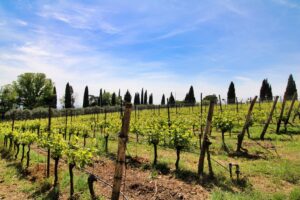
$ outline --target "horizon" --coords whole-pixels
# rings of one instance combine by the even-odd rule
[[[75,106],[81,106],[85,85],[89,87],[89,93],[98,96],[100,88],[110,92],[117,92],[121,88],[121,96],[128,89],[132,96],[143,88],[154,95],[154,103],[160,102],[163,93],[167,98],[172,91],[177,100],[183,100],[191,85],[194,87],[196,100],[199,101],[201,91],[205,95],[214,94],[219,95],[223,98],[227,97],[227,93],[230,82],[234,81],[237,97],[243,99],[258,95],[263,79],[268,78],[273,90],[273,95],[282,96],[285,90],[289,74],[293,74],[295,82],[299,86],[300,46],[300,2],[289,0],[276,0],[243,2],[223,1],[186,1],[184,2],[167,0],[146,2],[132,1],[128,3],[117,1],[42,1],[1,1],[0,6],[0,82],[1,86],[16,80],[18,75],[27,72],[39,72],[43,73],[54,82],[57,89],[58,100],[64,95],[65,86],[68,81],[73,86],[76,96]]]

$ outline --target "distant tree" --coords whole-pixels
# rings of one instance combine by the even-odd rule
[[[271,100],[273,99],[272,88],[270,84],[269,84],[267,79],[264,79],[262,83],[262,85],[260,91],[260,100],[263,101],[267,100]]]
[[[75,102],[75,99],[73,87],[70,85],[71,99],[71,104],[72,108],[76,107],[74,106]]]
[[[131,103],[131,97],[132,99],[131,95],[128,90],[127,90],[124,97],[124,101],[128,103]]]
[[[141,104],[144,104],[144,91],[142,87],[141,96]]]
[[[152,105],[153,105],[153,94],[151,93],[149,97],[149,104]]]
[[[161,105],[165,105],[165,95],[163,93],[161,101]]]
[[[16,92],[17,96],[17,103],[25,108],[31,109],[37,107],[42,106],[46,106],[48,105],[46,101],[47,101],[52,97],[53,89],[53,84],[50,78],[49,80],[44,73],[25,73],[18,76],[17,80],[12,83],[13,87]]]
[[[134,98],[134,105],[139,105],[140,103],[140,96],[138,92],[136,92]]]
[[[168,103],[170,105],[175,105],[176,104],[175,99],[172,93],[173,92],[171,92]]]
[[[203,101],[210,101],[208,102],[213,101],[215,103],[219,102],[218,101],[218,97],[214,94],[212,95],[208,95],[203,98]]]
[[[83,104],[83,108],[89,107],[89,95],[88,86],[86,86],[84,92]]]
[[[148,102],[147,90],[145,90],[144,97],[144,103],[143,104],[147,105],[148,104],[147,100]]]
[[[296,93],[296,99],[297,97],[297,91],[296,84],[293,78],[293,77],[291,73],[288,79],[287,87],[286,88],[285,95],[287,99],[287,100],[291,100],[292,99],[294,94]]]
[[[98,101],[98,106],[102,107],[102,103],[103,99],[102,89],[100,89]]]
[[[111,105],[114,106],[116,105],[116,95],[114,91],[111,98]]]
[[[273,97],[272,88],[270,84],[269,85],[267,93],[267,100],[272,101],[273,99]]]
[[[111,99],[112,95],[108,92],[106,92],[105,89],[102,95],[102,106],[107,106],[111,105]]]
[[[51,107],[56,109],[57,107],[57,95],[56,88],[54,85],[53,90],[53,97],[52,106]]]
[[[232,81],[229,86],[228,92],[227,95],[227,103],[230,104],[234,104],[236,100],[236,96],[234,83]]]
[[[73,96],[73,90],[72,85],[71,87],[69,83],[67,83],[65,91],[65,99],[64,104],[65,102],[65,108],[71,108],[75,107],[73,105],[73,100],[72,102]]]
[[[191,86],[188,93],[186,95],[184,102],[187,104],[194,105],[196,103],[196,99],[195,98],[193,86]]]
[[[0,109],[2,113],[3,113],[11,109],[16,105],[17,99],[17,94],[13,87],[13,85],[9,84],[1,87],[0,92]]]

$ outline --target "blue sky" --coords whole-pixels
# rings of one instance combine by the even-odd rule
[[[16,79],[17,75],[26,72],[43,72],[55,82],[60,97],[68,81],[73,86],[77,97],[77,104],[81,106],[83,92],[85,85],[89,85],[90,93],[98,95],[100,88],[117,92],[120,87],[123,94],[127,88],[132,94],[143,87],[154,93],[154,101],[159,102],[163,93],[168,95],[172,91],[176,94],[176,98],[182,99],[192,84],[198,97],[201,91],[205,94],[216,93],[225,97],[231,80],[235,83],[238,98],[244,98],[258,94],[262,79],[268,78],[273,88],[273,94],[282,95],[286,86],[288,75],[292,73],[299,87],[300,67],[300,2],[296,0],[196,0],[149,0],[145,1],[135,0],[96,0],[49,1],[19,0],[12,1],[2,0],[0,6],[0,85],[4,85]]]

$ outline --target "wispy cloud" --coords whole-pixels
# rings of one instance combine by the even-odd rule
[[[43,6],[41,10],[36,14],[45,18],[54,19],[65,23],[74,28],[82,29],[95,30],[100,30],[106,33],[111,34],[117,34],[120,30],[114,26],[104,19],[104,15],[107,13],[101,9],[94,8],[76,4],[76,3],[66,5],[66,4],[51,5],[47,5]]]
[[[300,8],[300,4],[297,3],[290,0],[272,0],[275,1],[277,3],[290,8]]]

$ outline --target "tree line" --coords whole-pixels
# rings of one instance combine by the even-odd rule
[[[25,73],[18,76],[16,81],[14,81],[10,84],[2,86],[0,92],[0,111],[3,113],[13,108],[33,109],[39,107],[48,107],[57,108],[57,97],[56,88],[52,80],[46,77],[45,73]],[[101,107],[110,106],[114,106],[122,104],[124,102],[132,102],[132,96],[128,89],[124,95],[124,99],[121,95],[121,91],[119,90],[117,95],[115,92],[111,93],[101,88],[98,96],[89,94],[88,86],[85,86],[82,108],[97,106]],[[196,104],[196,100],[193,86],[190,86],[188,93],[186,93],[184,100],[180,101],[176,100],[172,92],[168,98],[163,93],[160,103],[162,105],[172,105],[179,104],[194,105]],[[136,91],[133,98],[134,105],[154,105],[153,93],[148,94],[147,90],[142,88],[140,93]],[[61,104],[63,108],[75,108],[75,99],[73,87],[67,82],[65,89],[65,94],[60,100]],[[273,101],[273,96],[271,84],[268,81],[268,79],[263,79],[260,91],[260,101]],[[296,84],[291,73],[288,79],[286,90],[284,94],[287,100],[291,100],[293,96],[297,91]],[[234,82],[230,82],[227,94],[227,103],[232,104],[236,103],[237,99]],[[205,96],[203,100],[218,102],[218,97],[214,94]]]

